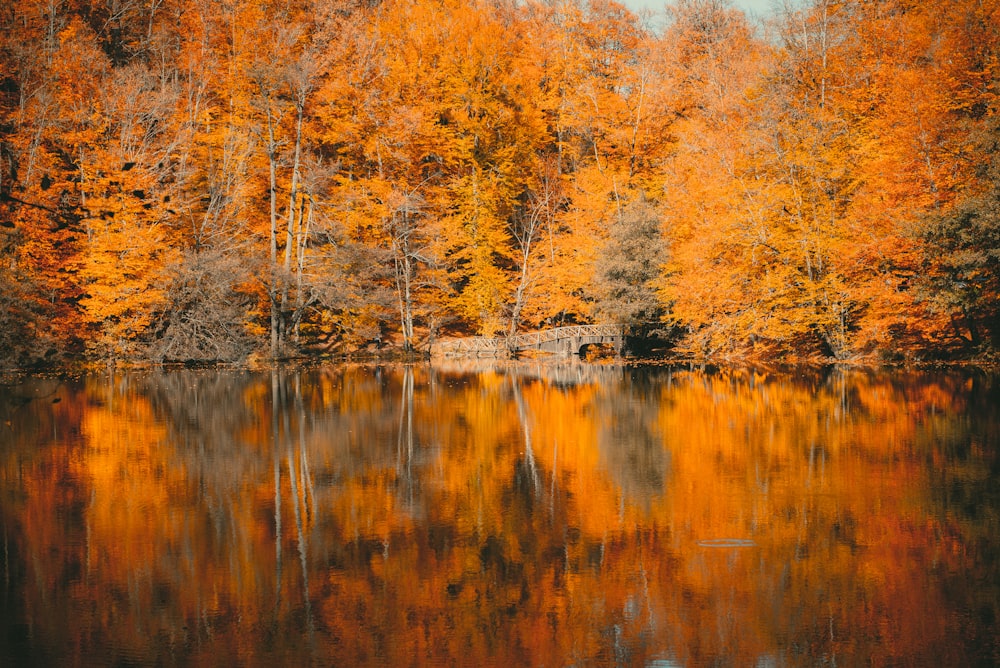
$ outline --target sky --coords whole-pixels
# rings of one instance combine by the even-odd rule
[[[733,0],[733,4],[747,12],[759,17],[767,16],[773,13],[774,0]],[[634,11],[649,9],[657,12],[661,12],[667,0],[619,0],[625,5]]]

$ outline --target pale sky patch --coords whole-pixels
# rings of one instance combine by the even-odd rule
[[[774,14],[776,5],[775,0],[734,0],[733,5],[743,10],[754,17],[760,18],[770,16]],[[626,6],[633,11],[648,10],[658,13],[662,13],[664,6],[668,3],[664,0],[619,0]]]

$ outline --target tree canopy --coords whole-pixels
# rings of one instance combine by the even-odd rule
[[[73,358],[193,360],[355,349],[378,341],[418,350],[443,333],[499,335],[555,324],[654,319],[679,333],[678,352],[713,357],[919,358],[990,353],[1000,345],[996,148],[1000,62],[1000,1],[815,0],[755,24],[726,0],[676,0],[657,21],[643,22],[615,1],[361,0],[201,3],[188,0],[101,3],[22,1],[0,11],[0,354],[8,365],[56,362]]]

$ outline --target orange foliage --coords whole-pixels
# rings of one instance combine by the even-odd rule
[[[0,180],[2,287],[3,352],[10,363],[43,361],[59,352],[111,359],[202,358],[214,338],[233,360],[264,350],[269,356],[393,341],[407,350],[428,347],[441,328],[493,335],[541,325],[592,321],[601,315],[601,270],[625,209],[645,201],[668,243],[654,250],[661,313],[677,334],[679,354],[698,357],[903,358],[987,351],[994,344],[993,266],[978,269],[986,294],[960,304],[940,298],[936,285],[967,282],[950,275],[925,227],[965,204],[980,212],[997,109],[998,3],[964,0],[929,3],[813,0],[756,25],[726,3],[681,0],[666,7],[664,30],[655,33],[618,2],[458,2],[451,0],[310,3],[234,2],[213,8],[185,0],[95,8],[78,3],[47,4],[30,0],[3,15]]]

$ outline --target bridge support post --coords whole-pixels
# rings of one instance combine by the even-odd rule
[[[575,337],[570,337],[567,341],[567,346],[564,353],[567,357],[571,357],[578,354],[581,346],[581,342],[579,337],[573,336]]]

